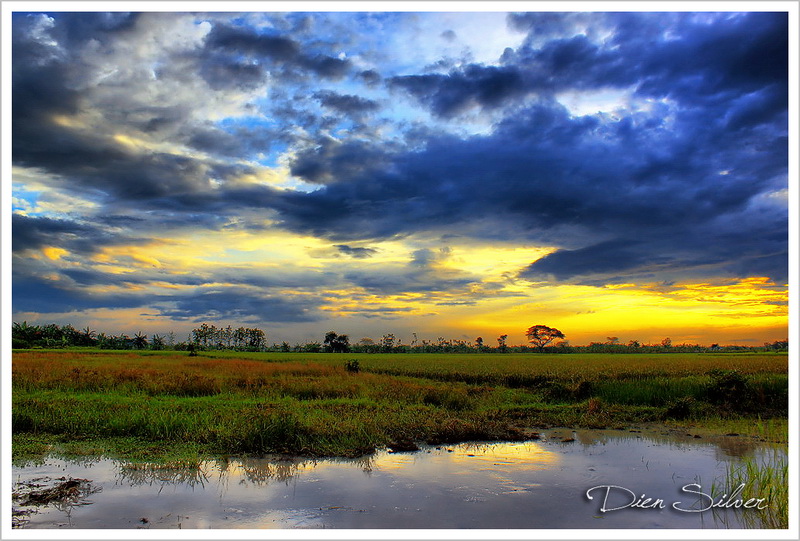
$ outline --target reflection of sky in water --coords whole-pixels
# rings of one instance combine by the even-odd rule
[[[427,446],[417,453],[380,453],[359,459],[319,460],[253,458],[207,461],[195,469],[164,468],[151,465],[123,465],[107,460],[76,464],[50,458],[44,465],[14,468],[14,479],[30,479],[44,475],[89,478],[103,490],[91,497],[92,505],[75,508],[67,515],[50,508],[31,516],[30,527],[129,528],[306,528],[683,528],[722,527],[710,513],[692,514],[672,511],[628,509],[599,516],[599,502],[585,499],[586,490],[596,485],[614,484],[670,502],[686,497],[679,489],[688,483],[700,482],[705,489],[724,475],[726,462],[734,459],[724,448],[707,442],[679,441],[632,435],[567,431],[560,436],[532,442]],[[563,437],[574,437],[574,442],[561,442]],[[735,527],[737,519],[727,516]]]

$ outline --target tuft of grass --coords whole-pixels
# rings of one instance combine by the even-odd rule
[[[739,508],[734,510],[739,514],[741,522],[747,527],[754,528],[787,529],[789,524],[788,497],[789,488],[788,461],[787,454],[783,451],[774,448],[764,459],[748,457],[739,462],[729,464],[725,480],[722,485],[723,493],[730,494],[740,486],[744,486],[742,493],[744,499],[751,498],[764,498],[764,506],[750,509]]]

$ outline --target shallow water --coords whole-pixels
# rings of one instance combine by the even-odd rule
[[[711,493],[712,483],[724,479],[727,462],[768,451],[740,438],[720,438],[714,441],[627,432],[547,431],[540,440],[517,443],[476,443],[425,447],[414,453],[379,452],[363,459],[306,461],[302,459],[246,458],[203,462],[198,469],[166,469],[152,465],[127,464],[107,459],[76,461],[49,458],[40,464],[13,467],[13,483],[67,477],[91,480],[93,491],[77,506],[42,506],[20,524],[27,528],[523,528],[739,528],[742,515],[752,510],[719,509],[685,513],[671,508],[676,501],[681,509],[706,508],[711,501],[696,493]],[[606,509],[624,506],[641,495],[662,500],[663,509],[628,507],[613,511],[601,511],[607,491]],[[624,488],[597,488],[586,498],[587,490],[610,485]],[[681,488],[696,483],[693,494]],[[760,496],[744,493],[743,499]]]

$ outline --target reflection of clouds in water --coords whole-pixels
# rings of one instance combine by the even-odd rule
[[[728,437],[697,439],[687,436],[678,439],[673,435],[649,433],[645,434],[588,430],[549,432],[544,442],[482,443],[467,443],[426,447],[415,453],[397,453],[381,452],[355,459],[316,459],[269,457],[242,457],[183,464],[131,463],[117,464],[116,475],[118,483],[133,486],[160,484],[178,484],[190,487],[204,487],[213,479],[225,490],[232,481],[241,485],[265,486],[273,482],[285,484],[314,472],[314,481],[344,469],[358,468],[367,475],[377,472],[408,480],[434,479],[448,475],[484,474],[493,477],[510,491],[525,490],[531,485],[520,485],[508,477],[505,472],[545,470],[557,467],[564,458],[563,452],[573,445],[605,451],[606,445],[612,448],[627,447],[636,442],[647,445],[653,453],[682,451],[689,454],[701,447],[713,447],[717,461],[728,461],[735,458],[752,456],[759,447],[757,442],[742,438]],[[558,442],[574,436],[574,442],[556,446]],[[88,460],[84,466],[92,467]]]
[[[73,527],[141,527],[140,517],[147,517],[151,528],[320,528],[562,528],[566,519],[573,528],[690,527],[717,527],[714,515],[699,517],[686,513],[648,513],[640,511],[607,515],[601,525],[593,516],[598,511],[582,496],[589,487],[605,484],[620,484],[640,493],[667,499],[687,496],[679,491],[684,484],[698,482],[707,490],[735,459],[718,460],[719,454],[733,451],[716,446],[710,438],[665,440],[638,433],[598,433],[592,436],[589,431],[547,430],[540,441],[505,443],[481,443],[426,446],[416,453],[390,453],[382,451],[360,459],[317,459],[266,457],[243,457],[187,463],[188,468],[153,463],[124,464],[105,459],[92,463],[48,459],[44,465],[15,469],[14,476],[23,479],[71,474],[104,486],[92,506],[81,506],[70,518]],[[56,509],[31,516],[31,527],[53,527],[66,517]],[[727,517],[736,528],[738,518]]]
[[[635,442],[656,445],[661,449],[690,452],[702,447],[713,447],[718,460],[727,461],[733,458],[753,457],[757,450],[764,447],[765,443],[751,438],[739,436],[708,436],[696,437],[691,431],[678,433],[665,431],[645,430],[630,431],[610,430],[553,430],[548,433],[559,438],[572,437],[583,446],[595,446],[611,444],[616,445],[629,445]]]
[[[375,470],[390,476],[393,480],[392,486],[428,491],[432,490],[445,490],[465,502],[484,502],[494,496],[529,492],[542,485],[536,480],[526,480],[526,476],[536,472],[544,472],[557,467],[562,457],[559,453],[546,449],[542,444],[534,442],[514,443],[471,443],[425,447],[417,453],[379,454],[374,463]],[[452,484],[453,480],[461,478],[464,482]]]
[[[499,466],[529,469],[544,469],[557,464],[560,459],[559,453],[548,450],[540,444],[533,442],[515,443],[469,443],[454,445],[444,445],[431,448],[424,448],[419,452],[413,453],[377,454],[373,465],[376,470],[417,476],[418,467],[427,467],[440,472],[454,470],[456,474],[466,466],[473,469],[476,465],[483,466]],[[414,464],[413,472],[407,467]]]
[[[561,455],[536,442],[516,443],[467,443],[423,448],[420,452],[408,453],[396,453],[382,452],[354,459],[327,459],[319,461],[314,459],[270,457],[251,457],[231,458],[183,464],[140,463],[136,462],[117,464],[117,483],[133,486],[160,484],[179,484],[191,487],[204,487],[213,479],[226,489],[232,481],[240,484],[262,486],[275,482],[287,484],[298,477],[314,472],[316,477],[323,477],[330,472],[343,469],[358,468],[368,475],[375,471],[401,477],[412,477],[416,479],[432,479],[448,474],[458,474],[483,470],[492,475],[509,467],[516,471],[546,469],[558,464]]]

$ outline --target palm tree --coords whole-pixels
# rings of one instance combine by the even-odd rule
[[[34,325],[29,325],[26,320],[21,323],[13,322],[12,329],[12,337],[28,342],[32,342],[41,336],[41,327]]]
[[[95,341],[96,332],[92,330],[87,326],[82,332],[81,339],[84,346],[90,346],[94,345]]]
[[[134,337],[133,344],[134,348],[139,349],[143,349],[147,347],[148,343],[147,336],[142,334],[141,332],[137,332]]]
[[[164,338],[157,334],[155,334],[152,339],[151,345],[151,349],[156,350],[163,350],[165,345]]]

